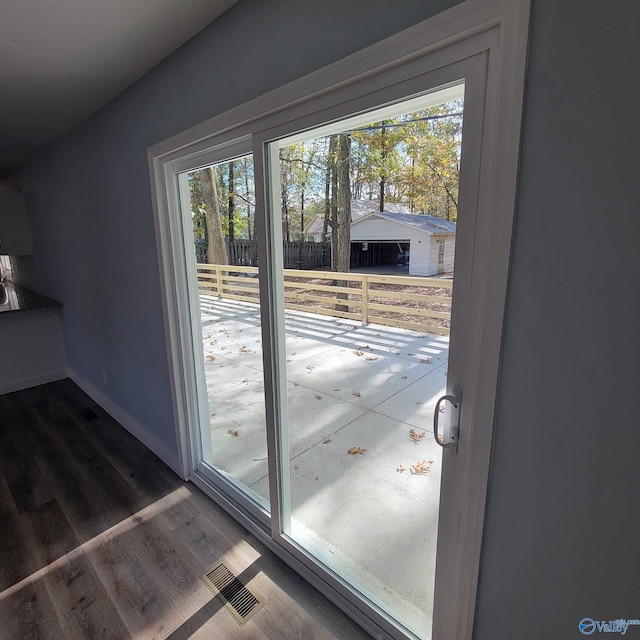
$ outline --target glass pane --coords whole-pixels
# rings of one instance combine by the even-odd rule
[[[273,143],[279,147],[280,194],[271,207],[282,216],[286,339],[285,343],[287,412],[290,471],[290,521],[284,522],[285,533],[420,636],[431,628],[440,486],[441,450],[431,435],[435,402],[445,392],[454,259],[464,90],[459,86],[457,97],[440,103],[430,94],[421,108],[412,99],[410,111],[385,112],[384,119],[343,121],[328,136],[325,129]]]
[[[268,509],[268,485],[261,482],[267,477],[267,461],[258,279],[259,273],[255,232],[255,206],[253,158],[249,155],[201,169],[188,174],[200,307],[200,324],[207,394],[205,400],[208,419],[201,433],[203,461],[217,470],[264,507]]]

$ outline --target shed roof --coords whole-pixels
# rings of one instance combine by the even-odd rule
[[[456,222],[447,221],[433,216],[420,214],[398,213],[383,211],[385,212],[373,212],[352,222],[352,226],[359,225],[374,218],[380,218],[415,228],[422,232],[432,235],[455,234],[456,230]]]
[[[351,217],[353,222],[378,210],[378,200],[373,200],[354,199],[351,203]],[[308,234],[317,234],[322,233],[324,220],[322,216],[316,215],[303,231]],[[396,213],[409,213],[406,205],[398,203],[387,203],[384,208],[389,212]]]

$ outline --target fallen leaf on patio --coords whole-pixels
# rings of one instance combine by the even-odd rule
[[[366,357],[365,360],[368,361],[375,361],[379,358],[377,357]]]
[[[250,353],[250,349],[249,351],[246,346],[243,345],[239,350],[239,352],[244,353]]]
[[[362,356],[365,354],[362,351],[356,350],[357,351],[353,351],[354,355],[358,356]]]
[[[442,413],[446,412],[445,411],[445,408],[442,404],[439,408],[439,412]]]
[[[403,379],[403,380],[408,378],[408,376],[402,376],[401,379]]]
[[[211,361],[211,362],[215,360],[215,356],[211,355],[209,355],[205,358],[209,361]]]
[[[291,356],[298,355],[298,352],[293,352],[292,351]]]
[[[431,364],[432,361],[431,358],[424,358],[420,360],[420,363],[427,364]]]
[[[327,444],[331,442],[331,439],[327,439],[323,441],[322,444]]]
[[[367,450],[359,447],[353,447],[349,449],[348,448],[347,453],[350,454],[354,455],[359,454],[363,455]]]
[[[337,388],[332,391],[336,392],[339,392],[340,390],[341,389]]]
[[[417,444],[425,437],[426,433],[424,432],[420,433],[420,434],[415,431],[414,429],[410,429],[409,434],[410,439],[416,444]]]
[[[401,465],[395,470],[400,473],[401,473],[408,470]]]
[[[294,469],[298,469],[299,468],[298,465],[294,465]]]
[[[211,340],[210,344],[213,345],[217,344],[218,340],[216,339],[212,341]]]
[[[414,356],[417,354],[413,353],[409,353],[406,355],[410,356]]]
[[[433,463],[433,459],[428,461],[424,460],[410,467],[410,469],[412,474],[417,475],[423,475],[429,472],[430,468]]]
[[[212,334],[209,334],[205,336],[204,339],[206,340],[212,337]]]
[[[238,329],[237,328],[236,333],[239,333],[243,331],[243,329]]]
[[[314,367],[310,365],[307,365],[306,368],[309,373],[314,369]]]
[[[321,400],[322,398],[322,396],[320,395],[315,395],[315,397],[317,400]]]
[[[360,398],[361,396],[361,394],[359,392],[355,391],[353,391],[352,394],[353,397]]]
[[[226,431],[228,432],[227,433],[235,437],[238,437],[239,434],[237,430],[230,429]]]

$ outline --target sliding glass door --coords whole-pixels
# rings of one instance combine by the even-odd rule
[[[159,251],[166,299],[167,347],[172,376],[179,451],[184,473],[270,548],[374,635],[399,639],[471,638],[496,390],[515,186],[522,77],[527,30],[524,7],[501,8],[488,3],[481,22],[453,13],[430,30],[423,26],[292,85],[223,114],[151,150]]]
[[[271,532],[272,540],[299,561],[324,577],[354,603],[365,603],[385,619],[391,636],[431,638],[444,446],[453,446],[453,403],[438,401],[451,390],[450,352],[457,350],[451,336],[455,263],[465,260],[464,210],[460,209],[465,84],[461,79],[446,86],[339,119],[265,140],[262,134],[238,144],[213,149],[177,173],[190,300],[193,353],[199,418],[193,444],[194,472],[231,505]],[[436,412],[443,429],[432,431]]]
[[[184,233],[186,266],[190,287],[193,340],[200,419],[194,445],[196,471],[212,481],[222,490],[256,508],[256,512],[269,513],[267,449],[261,315],[259,292],[260,269],[255,240],[255,195],[253,158],[251,154],[225,158],[225,149],[213,153],[221,160],[183,172],[178,175]]]
[[[291,545],[308,555],[419,637],[429,637],[432,620],[442,452],[431,432],[436,402],[446,391],[464,97],[462,84],[267,143],[269,199],[267,212],[274,270],[269,293],[277,311],[274,367],[279,403],[278,419],[280,510],[279,534]],[[303,240],[315,231],[330,250],[324,265],[313,264]],[[289,256],[293,236],[301,239],[297,265]],[[446,272],[440,246],[450,245]],[[260,490],[267,491],[267,477]]]

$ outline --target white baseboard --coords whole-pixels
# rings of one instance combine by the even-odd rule
[[[143,444],[159,458],[180,477],[184,478],[178,456],[152,434],[137,420],[121,408],[94,385],[83,378],[70,367],[63,377],[68,377],[76,384],[93,400],[123,427]]]
[[[0,384],[0,395],[13,392],[48,383],[67,378],[68,377],[68,373],[66,369],[60,370],[32,377],[6,383]]]

